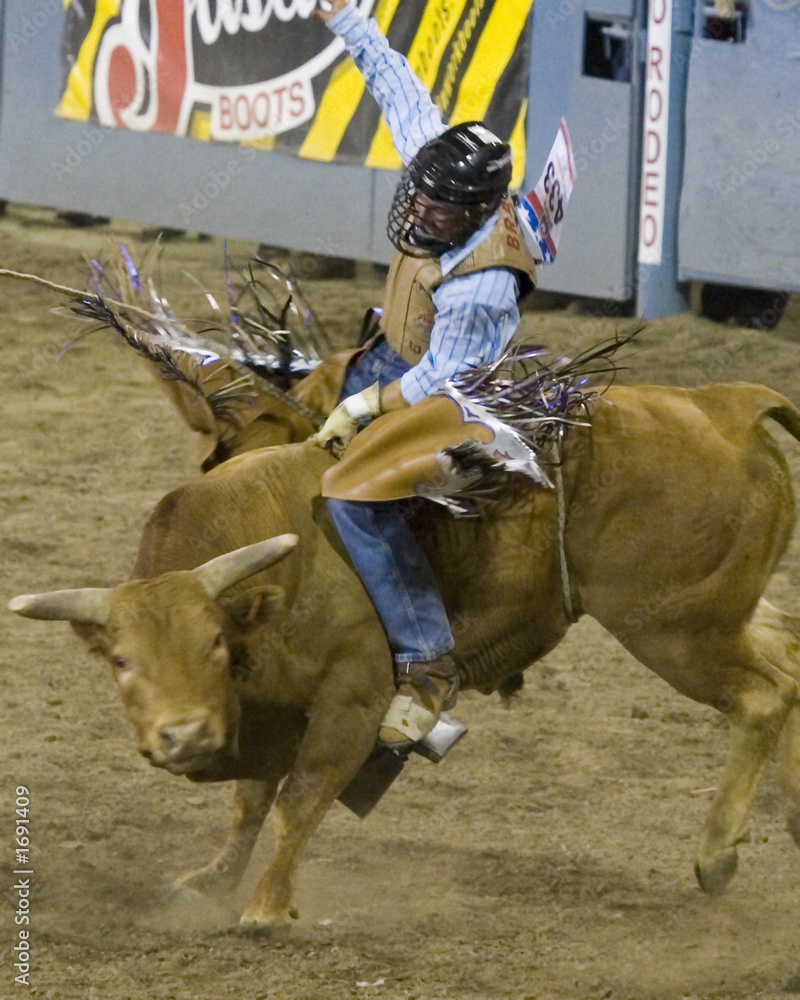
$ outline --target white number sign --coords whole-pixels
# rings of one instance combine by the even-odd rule
[[[536,260],[545,263],[552,263],[556,257],[565,211],[575,183],[576,177],[571,142],[566,123],[562,118],[557,136],[542,175],[534,189],[519,199],[517,213],[525,238],[527,247]]]

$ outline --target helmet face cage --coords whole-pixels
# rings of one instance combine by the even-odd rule
[[[402,174],[389,214],[387,233],[392,244],[404,254],[417,257],[437,256],[465,242],[497,209],[506,191],[511,175],[511,148],[477,122],[455,126],[423,146]],[[416,197],[419,192],[432,201],[451,208],[451,223],[441,235],[424,230],[416,216]]]
[[[414,208],[416,189],[408,167],[403,173],[396,189],[390,210],[387,225],[387,234],[393,246],[406,256],[419,257],[431,257],[440,255],[448,248],[449,244],[443,244],[439,241],[432,240],[418,230],[414,221]]]

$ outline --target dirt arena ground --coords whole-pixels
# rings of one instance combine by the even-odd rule
[[[174,900],[164,892],[176,876],[209,860],[227,831],[232,788],[196,785],[155,770],[139,757],[106,668],[88,657],[68,626],[27,621],[3,615],[0,853],[4,869],[0,998],[28,996],[58,1000],[309,1000],[350,997],[396,1000],[687,1000],[777,998],[800,957],[800,856],[786,833],[774,778],[768,777],[753,809],[749,837],[740,847],[740,871],[724,898],[710,900],[697,889],[692,871],[694,844],[726,750],[726,726],[712,711],[681,698],[634,661],[592,621],[583,619],[551,656],[529,669],[526,688],[514,709],[505,710],[496,696],[466,695],[458,707],[471,732],[441,766],[415,759],[372,815],[360,822],[337,803],[313,841],[300,871],[300,919],[286,941],[254,940],[236,932],[237,914],[270,849],[266,831],[241,894],[225,903]],[[64,587],[114,585],[130,572],[142,523],[160,496],[195,473],[194,443],[138,360],[109,334],[93,334],[56,362],[53,357],[76,330],[73,322],[51,312],[58,295],[8,279],[0,285],[2,536],[2,606],[13,594]],[[766,382],[800,404],[800,300],[796,296],[774,332],[719,326],[690,315],[650,323],[621,378],[687,385],[739,379]],[[80,280],[75,263],[115,239],[140,247],[136,225],[78,231],[53,226],[53,213],[12,207],[0,224],[0,265],[73,285]],[[12,948],[17,939],[13,812],[16,786],[31,789],[30,987],[15,985]],[[357,329],[363,308],[380,300],[380,281],[362,267],[358,281],[308,282],[305,292],[338,339]],[[525,334],[568,354],[630,323],[572,308],[532,312],[525,319]],[[166,245],[164,273],[190,272],[219,288],[221,242],[190,238]],[[772,602],[800,611],[800,538],[795,538],[769,589]],[[800,448],[777,429],[800,487]],[[234,243],[231,251],[242,258],[254,248]]]

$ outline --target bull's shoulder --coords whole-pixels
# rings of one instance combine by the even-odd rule
[[[326,470],[335,461],[328,452],[316,445],[311,441],[305,441],[300,443],[271,446],[255,449],[233,457],[211,470],[197,482],[221,482],[240,483],[253,478],[268,476],[274,479],[283,476],[289,477],[293,480],[314,478],[318,481]]]
[[[334,460],[327,452],[310,442],[263,448],[232,458],[209,472],[171,491],[159,501],[144,526],[133,577],[147,578],[173,570],[190,569],[217,555],[274,535],[296,530],[311,520],[312,499],[319,493],[321,476]]]
[[[149,516],[143,528],[135,565],[132,574],[133,579],[144,579],[153,577],[170,570],[190,569],[199,564],[200,560],[193,561],[189,551],[182,556],[176,552],[176,543],[188,535],[186,525],[202,494],[207,491],[202,478],[175,488],[160,499]],[[190,516],[187,520],[187,511]]]

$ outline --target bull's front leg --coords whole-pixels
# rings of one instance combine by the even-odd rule
[[[213,896],[230,894],[237,887],[245,871],[266,816],[275,797],[280,776],[274,775],[265,780],[240,780],[236,782],[233,822],[227,838],[219,853],[204,867],[191,871],[180,877],[172,884],[176,890],[189,889]]]
[[[208,865],[185,874],[173,884],[176,889],[188,888],[210,895],[222,895],[232,892],[241,880],[266,817],[277,793],[280,781],[289,771],[296,756],[305,727],[305,721],[301,713],[270,705],[258,709],[251,705],[244,705],[240,725],[240,756],[235,760],[240,772],[249,775],[236,780],[233,822],[223,847]]]
[[[274,839],[272,859],[241,918],[242,925],[279,928],[297,916],[294,900],[295,877],[302,850],[333,802],[354,777],[374,747],[378,728],[394,692],[389,661],[384,651],[385,663],[377,678],[365,673],[363,663],[339,666],[319,689],[297,757],[273,808]]]

